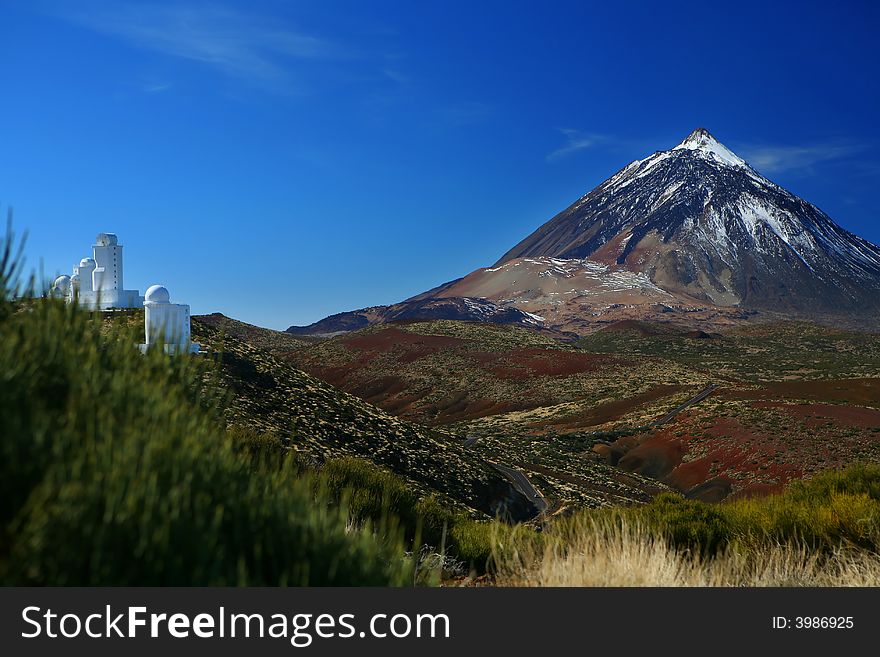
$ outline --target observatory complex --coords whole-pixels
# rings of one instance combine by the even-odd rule
[[[74,266],[72,276],[63,275],[56,278],[52,285],[51,295],[91,310],[103,311],[144,307],[146,343],[139,346],[143,352],[153,348],[162,348],[168,353],[198,353],[201,345],[191,342],[190,306],[183,304],[171,304],[168,288],[160,285],[152,285],[141,298],[138,290],[125,290],[123,284],[123,263],[122,246],[118,242],[117,234],[100,232],[93,247],[93,258],[82,258],[79,264]]]
[[[65,298],[86,308],[96,310],[105,310],[121,308],[137,308],[143,304],[144,298],[139,295],[139,290],[125,290],[123,284],[123,247],[118,242],[117,234],[109,233],[99,233],[92,248],[94,257],[85,257],[74,267],[72,276],[62,275],[55,279],[52,286],[52,292],[54,296]]]

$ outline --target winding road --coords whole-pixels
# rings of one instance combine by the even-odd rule
[[[673,419],[681,412],[687,408],[702,401],[719,387],[715,384],[709,384],[695,395],[665,415],[650,423],[648,427],[656,427],[667,423]]]
[[[533,485],[522,471],[502,464],[486,460],[488,464],[510,481],[513,486],[518,492],[526,497],[533,504],[540,514],[546,512],[550,505],[548,501]]]
[[[486,459],[481,459],[488,465],[497,471],[509,481],[515,490],[527,498],[537,510],[539,515],[545,513],[550,507],[550,503],[521,470]],[[692,397],[681,404],[668,413],[647,425],[649,428],[658,427],[671,421],[680,413],[687,408],[702,401],[719,387],[715,384],[709,384]],[[474,445],[478,441],[478,436],[468,436],[462,445],[467,449]]]

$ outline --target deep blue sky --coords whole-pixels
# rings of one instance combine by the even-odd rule
[[[491,263],[523,236],[630,161],[675,144],[701,125],[771,178],[819,206],[847,229],[880,243],[880,47],[880,2],[771,3],[479,2],[282,1],[218,2],[16,2],[0,0],[0,135],[0,204],[14,206],[16,229],[28,231],[28,265],[53,275],[87,254],[96,232],[116,231],[126,247],[126,288],[166,283],[174,300],[191,303],[195,313],[218,311],[260,325],[282,328],[357,307],[394,302]]]

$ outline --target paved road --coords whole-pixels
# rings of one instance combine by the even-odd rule
[[[660,426],[671,421],[674,417],[687,408],[703,400],[719,387],[715,384],[709,384],[697,394],[680,405],[665,415],[650,423],[648,426],[653,427]]]
[[[547,500],[532,484],[523,472],[517,469],[491,461],[487,461],[488,464],[508,479],[517,491],[528,498],[541,514],[549,508],[549,504]]]
[[[540,514],[544,513],[550,506],[549,502],[534,486],[523,472],[517,469],[483,458],[482,461],[497,471],[510,481],[514,488],[516,490],[530,501]],[[474,445],[480,437],[471,435],[467,437],[463,444],[466,449]]]

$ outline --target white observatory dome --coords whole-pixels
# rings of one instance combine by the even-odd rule
[[[97,235],[96,240],[96,245],[101,246],[113,246],[118,244],[118,239],[116,234],[112,233],[106,233],[102,232]]]
[[[52,285],[52,290],[60,295],[66,295],[70,289],[71,281],[71,277],[66,275],[62,275],[57,277],[54,281]]]
[[[96,264],[95,260],[92,258],[83,258],[80,262],[80,267],[86,267],[86,268]]]
[[[154,285],[147,289],[144,299],[145,303],[165,304],[170,303],[170,294],[166,287],[159,285]]]

